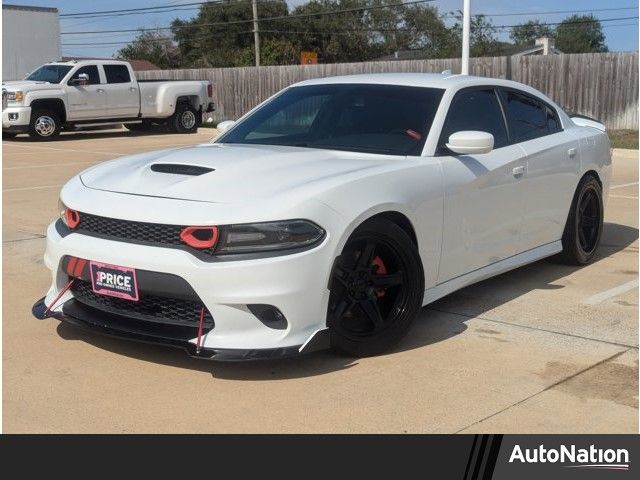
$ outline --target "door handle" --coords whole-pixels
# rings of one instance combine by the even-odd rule
[[[515,177],[519,177],[523,175],[525,172],[525,167],[523,166],[519,166],[513,168],[512,172]]]
[[[103,89],[97,89],[97,93],[100,94],[104,94],[105,92],[105,90]]]
[[[137,89],[133,87],[130,87],[129,90],[131,92],[137,92]]]
[[[567,153],[569,154],[567,155],[571,158],[575,157],[577,152],[576,148],[570,148]]]

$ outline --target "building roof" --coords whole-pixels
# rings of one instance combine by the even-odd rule
[[[161,68],[147,60],[141,59],[133,59],[131,60],[126,60],[131,64],[134,71],[159,70]]]
[[[58,13],[58,9],[53,7],[26,6],[22,5],[18,5],[4,4],[3,2],[2,6],[3,10],[6,9],[11,10],[32,11],[41,12]]]

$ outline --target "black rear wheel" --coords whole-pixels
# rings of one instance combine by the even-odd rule
[[[594,257],[600,242],[603,226],[603,209],[602,190],[598,180],[589,175],[583,178],[576,189],[562,239],[563,251],[561,255],[567,263],[578,265],[589,263]]]
[[[388,350],[405,334],[421,307],[424,290],[424,278],[420,258],[416,247],[409,236],[394,223],[384,219],[372,219],[356,230],[335,262],[331,281],[328,317],[332,347],[339,352],[353,356],[372,356]]]

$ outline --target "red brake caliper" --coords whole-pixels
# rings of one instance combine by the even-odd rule
[[[372,261],[372,265],[377,267],[376,274],[379,275],[386,275],[387,271],[386,267],[380,256],[376,256]],[[384,296],[387,289],[381,288],[376,290],[376,295],[379,299]]]

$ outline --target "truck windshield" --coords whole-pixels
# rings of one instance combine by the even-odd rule
[[[47,64],[40,67],[27,76],[25,80],[38,81],[53,83],[59,83],[71,69],[72,67],[67,65]]]
[[[295,87],[288,89],[258,109],[219,139],[217,143],[236,144],[254,144],[292,146],[397,155],[420,155],[423,146],[444,91],[440,89],[389,85],[363,84],[328,84]]]

